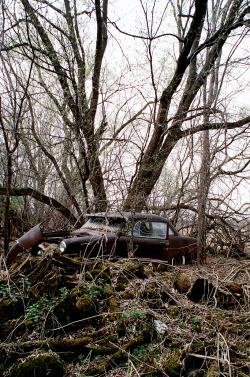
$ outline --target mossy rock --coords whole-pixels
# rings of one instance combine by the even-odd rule
[[[247,377],[250,376],[242,371],[243,370],[238,369],[236,370],[232,373],[232,377]]]
[[[95,311],[95,307],[93,299],[89,296],[87,295],[83,295],[77,299],[75,305],[78,312],[84,315],[90,314],[90,313]]]
[[[125,286],[124,283],[119,283],[115,286],[115,290],[118,292],[124,291],[125,290]]]
[[[172,318],[177,318],[179,316],[181,309],[179,306],[175,306],[175,308],[174,306],[169,314],[168,312],[169,317]]]
[[[171,296],[168,292],[168,288],[154,281],[152,282],[148,282],[148,283],[145,288],[140,294],[141,298],[147,301],[147,305],[148,304],[150,308],[156,309],[161,308],[165,308],[165,303],[167,302],[171,304],[174,303],[172,297]]]
[[[219,377],[221,375],[220,372],[219,368],[217,364],[218,363],[212,363],[209,368],[209,369],[205,375],[205,377]]]
[[[205,342],[200,340],[201,341],[194,342],[191,344],[190,349],[191,352],[195,352],[201,354],[203,354],[203,352],[205,348]]]
[[[118,276],[116,283],[115,290],[118,291],[124,291],[126,286],[128,282],[128,278],[122,274]]]
[[[103,268],[97,268],[90,271],[85,274],[85,277],[86,281],[91,281],[101,279],[106,283],[110,284],[110,276],[109,269],[105,266],[100,266]]]
[[[148,277],[148,276],[145,272],[144,267],[142,264],[134,263],[136,264],[131,263],[131,264],[125,267],[127,268],[123,270],[123,274],[129,279],[139,278],[140,279],[147,279]]]
[[[86,283],[76,287],[69,293],[65,297],[55,308],[53,314],[62,325],[85,317],[86,316],[90,316],[96,314],[96,300],[91,297],[86,293],[87,289],[86,288]]]
[[[177,352],[174,354],[169,358],[163,362],[163,366],[164,370],[167,374],[170,377],[175,377],[180,375],[180,373],[182,366],[181,362],[179,360],[179,352]]]
[[[65,376],[65,367],[63,362],[58,355],[52,352],[47,352],[41,353],[37,352],[29,356],[22,362],[18,361],[11,366],[8,371],[4,372],[4,377],[61,377]]]
[[[130,290],[132,289],[129,289],[125,290],[125,291],[121,293],[121,298],[125,300],[134,299],[136,296],[135,291]]]
[[[5,298],[1,300],[0,305],[0,311],[1,315],[0,322],[0,339],[5,338],[8,333],[12,330],[11,327],[11,323],[16,320],[20,317],[24,315],[24,307],[23,303],[20,299],[14,300],[11,298]]]
[[[14,319],[18,318],[19,317],[24,314],[24,305],[22,300],[20,299],[14,299],[10,297],[8,298],[3,298],[0,303],[0,307],[1,317],[5,319],[5,320]]]
[[[10,320],[4,323],[2,328],[3,334],[4,337],[9,335],[12,334],[11,339],[14,339],[18,337],[19,339],[22,338],[22,340],[26,338],[28,334],[29,334],[33,331],[34,327],[34,322],[31,320],[26,320],[25,321],[24,316],[20,316],[19,318],[14,320]]]

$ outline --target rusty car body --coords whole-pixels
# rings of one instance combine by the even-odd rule
[[[69,233],[62,239],[62,234],[58,233],[53,233],[41,240],[41,235],[38,231],[38,242],[32,247],[33,253],[39,242],[44,241],[52,242],[51,240],[58,242],[61,253],[70,256],[79,256],[84,259],[95,258],[105,258],[112,257],[123,258],[134,257],[141,260],[148,261],[160,261],[171,264],[183,264],[193,261],[197,256],[197,239],[180,235],[168,219],[164,217],[152,214],[132,213],[123,212],[123,213],[108,214],[104,213],[90,214],[86,215],[86,221],[82,227]]]
[[[113,256],[124,258],[133,257],[144,260],[157,260],[164,261],[171,264],[184,264],[191,261],[197,257],[197,239],[180,235],[168,219],[157,215],[137,213],[126,213],[121,213],[108,215],[104,213],[88,215],[87,220],[81,228],[72,232],[70,236],[60,242],[59,248],[62,254],[73,255],[79,255],[84,258],[108,257]]]

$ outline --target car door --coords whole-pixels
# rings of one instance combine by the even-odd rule
[[[163,260],[167,260],[168,256],[168,245],[169,243],[167,238],[168,234],[167,231],[167,224],[163,222],[157,221],[140,220],[135,223],[132,231],[128,231],[127,235],[129,236],[132,242],[133,250],[133,256],[139,258]]]
[[[186,246],[185,237],[179,235],[177,231],[173,228],[169,227],[168,231],[169,235],[169,263],[174,264],[185,264],[186,260],[185,259],[185,255],[188,251],[188,247]]]

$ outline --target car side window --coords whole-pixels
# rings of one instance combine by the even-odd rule
[[[165,239],[166,237],[167,225],[168,224],[159,222],[143,221],[139,221],[134,225],[133,232],[133,236],[138,237],[152,238],[156,238]],[[130,229],[127,233],[130,237],[132,233]]]
[[[137,237],[141,237],[150,236],[152,235],[151,226],[150,228],[150,223],[145,221],[139,221],[134,225],[133,232],[133,236]],[[131,230],[130,229],[127,233],[127,235],[131,236],[132,234]]]
[[[166,238],[167,226],[167,224],[166,223],[158,222],[152,222],[153,234],[154,237],[164,239]]]
[[[174,235],[174,234],[173,230],[169,227],[168,228],[168,234],[170,235]]]

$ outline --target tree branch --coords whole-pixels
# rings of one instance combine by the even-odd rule
[[[73,215],[71,211],[56,200],[41,193],[32,188],[26,187],[28,188],[12,188],[10,192],[11,197],[12,196],[30,196],[35,199],[54,208],[69,220],[71,224],[75,224],[77,222],[77,218]],[[0,187],[0,195],[6,195],[7,189],[8,188],[2,187]]]
[[[180,132],[181,138],[190,135],[192,135],[198,132],[206,130],[210,130],[227,129],[233,129],[242,127],[247,124],[249,123],[250,125],[250,116],[249,116],[234,122],[209,123],[203,124],[202,124],[194,128],[190,128]]]

